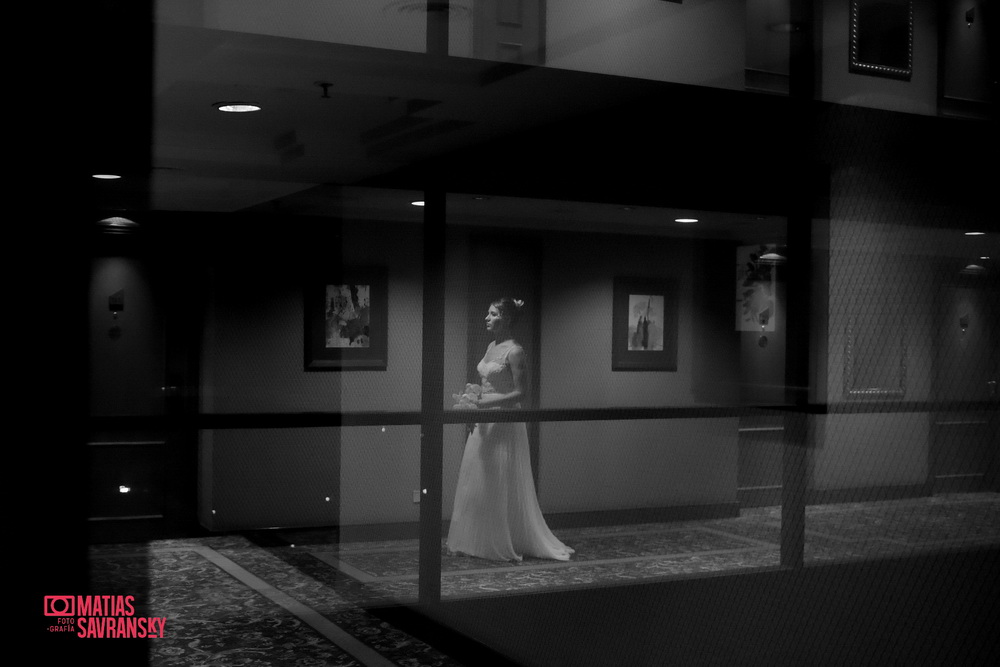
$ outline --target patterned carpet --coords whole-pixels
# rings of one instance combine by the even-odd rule
[[[93,546],[90,553],[92,592],[104,595],[135,595],[137,615],[167,616],[165,637],[149,641],[151,665],[458,665],[457,661],[380,620],[369,609],[417,601],[418,543],[414,540],[338,543],[334,530],[271,531],[264,542],[259,535],[228,535],[137,544]],[[557,531],[558,537],[577,550],[569,563],[527,559],[519,563],[494,563],[474,558],[449,556],[442,548],[442,597],[447,599],[596,586],[609,586],[777,567],[779,561],[780,508],[747,509],[738,517],[710,521],[583,528]],[[855,559],[878,558],[1000,544],[1000,494],[978,493],[867,503],[812,506],[806,512],[806,565]]]

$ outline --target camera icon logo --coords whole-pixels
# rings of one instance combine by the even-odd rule
[[[75,600],[74,596],[44,596],[44,615],[49,616],[71,616],[75,615]]]

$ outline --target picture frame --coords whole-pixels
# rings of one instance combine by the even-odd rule
[[[850,72],[906,80],[910,80],[912,73],[913,51],[913,0],[851,0],[850,11]]]
[[[678,300],[676,282],[667,279],[635,277],[615,277],[613,287],[612,326],[612,371],[660,371],[673,372],[677,370]]]
[[[304,371],[387,370],[388,333],[387,272],[384,267],[340,267],[308,279],[303,289],[304,335]]]
[[[845,400],[858,401],[869,400],[904,400],[907,392],[908,345],[905,329],[894,318],[880,318],[869,312],[863,317],[851,316],[845,328],[844,347],[843,396]]]

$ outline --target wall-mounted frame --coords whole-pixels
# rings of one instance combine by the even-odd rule
[[[677,371],[677,359],[678,298],[676,284],[672,281],[663,279],[616,277],[614,281],[612,316],[612,371]]]
[[[850,33],[850,71],[863,74],[909,80],[912,74],[913,50],[913,11],[912,0],[851,0]]]
[[[369,267],[355,268],[342,267],[310,278],[303,290],[304,321],[304,371],[385,370],[387,366],[388,307],[387,300],[387,276],[385,267]]]
[[[890,318],[877,322],[870,320],[860,324],[852,317],[845,328],[845,341],[843,379],[844,398],[848,400],[903,400],[907,390],[907,362],[908,352],[905,332],[899,324]]]

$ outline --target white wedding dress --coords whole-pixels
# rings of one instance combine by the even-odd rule
[[[518,422],[479,423],[468,437],[461,464],[447,543],[449,551],[493,560],[519,561],[525,556],[568,561],[573,551],[557,539],[549,529],[540,510],[533,481],[526,424]],[[483,395],[508,393],[513,390],[513,377],[506,359],[514,344],[503,344],[495,349],[492,343],[477,369],[482,378]]]

